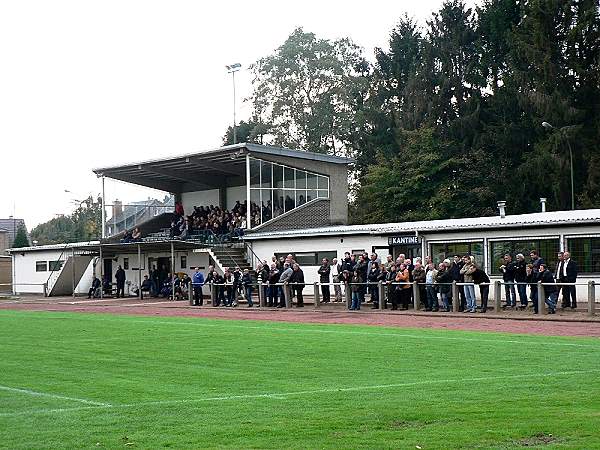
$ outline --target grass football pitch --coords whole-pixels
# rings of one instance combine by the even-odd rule
[[[357,448],[445,449],[454,448],[600,448],[600,339],[594,339],[346,325],[328,325],[170,317],[131,316],[2,310],[0,314],[0,448],[16,449],[129,448],[272,448],[276,449]]]

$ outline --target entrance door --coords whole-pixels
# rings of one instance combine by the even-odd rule
[[[112,263],[113,263],[112,259],[108,258],[105,258],[103,262],[104,266],[103,267],[104,279],[106,279],[101,281],[103,281],[103,284],[105,280],[109,283],[113,282],[112,281],[113,273]]]
[[[404,254],[406,258],[411,259],[413,262],[416,257],[420,256],[421,250],[421,245],[401,245],[392,247],[394,260],[401,254]]]

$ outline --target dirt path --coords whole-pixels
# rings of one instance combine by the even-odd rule
[[[480,314],[442,314],[415,312],[384,312],[372,311],[368,307],[358,312],[351,312],[344,309],[342,305],[329,305],[318,311],[314,310],[311,306],[301,309],[248,308],[243,305],[237,308],[191,307],[185,302],[157,301],[153,299],[141,301],[137,299],[74,300],[70,298],[25,298],[18,300],[0,300],[0,309],[44,311],[61,311],[95,313],[146,315],[153,316],[205,317],[210,318],[332,324],[354,324],[383,326],[502,332],[511,333],[568,336],[600,337],[600,319],[591,320],[583,313],[570,311],[551,316],[534,316],[530,313],[520,312],[502,313],[495,317],[493,313],[484,315]]]

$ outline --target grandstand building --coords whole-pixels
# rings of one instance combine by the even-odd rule
[[[570,249],[573,258],[579,263],[581,280],[600,280],[600,209],[546,212],[488,217],[380,224],[348,225],[348,176],[351,159],[254,144],[239,144],[181,156],[95,169],[97,175],[165,191],[183,206],[186,216],[197,206],[217,205],[230,211],[239,203],[257,206],[255,215],[246,207],[246,228],[242,236],[190,231],[185,238],[170,238],[169,227],[175,213],[166,212],[148,217],[136,224],[143,236],[139,242],[122,242],[123,233],[110,233],[100,241],[64,245],[31,247],[9,250],[14,262],[13,281],[16,291],[66,295],[76,292],[87,292],[93,276],[113,278],[118,265],[125,269],[130,291],[141,282],[143,275],[153,268],[192,274],[195,266],[205,270],[211,264],[222,273],[226,267],[254,268],[259,261],[293,253],[303,268],[307,284],[318,280],[317,270],[323,257],[343,259],[344,252],[377,252],[383,261],[387,255],[404,254],[408,257],[431,255],[436,262],[455,254],[471,254],[486,272],[497,277],[504,253],[526,253],[535,248],[552,266],[559,250]]]

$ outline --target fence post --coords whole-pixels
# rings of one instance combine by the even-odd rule
[[[350,309],[351,303],[351,298],[352,294],[350,286],[351,285],[347,282],[345,282],[345,287],[346,305],[347,309]]]
[[[48,297],[48,286],[46,281],[43,285],[43,291],[44,297]]]
[[[592,280],[588,282],[588,315],[593,316],[595,315],[595,282]]]
[[[194,305],[193,292],[193,283],[190,281],[188,285],[188,297],[190,306],[192,306]]]
[[[459,288],[455,280],[452,283],[452,311],[455,312],[459,312],[460,304]]]
[[[414,281],[412,284],[413,296],[413,302],[414,310],[416,311],[420,309],[420,293],[419,289],[418,282]]]
[[[545,302],[545,291],[544,287],[541,282],[542,281],[538,281],[537,285],[538,293],[537,291],[538,313],[541,314],[547,314],[547,310]]]
[[[494,312],[496,313],[500,313],[501,309],[501,281],[497,280],[494,283]]]
[[[259,304],[261,308],[267,307],[266,306],[266,302],[264,286],[262,279],[259,275],[257,285],[258,290]]]
[[[286,280],[283,287],[285,302],[286,308],[292,308],[292,304],[290,288],[289,284]]]
[[[386,292],[385,287],[385,286],[381,280],[378,283],[377,287],[379,295],[379,301],[380,305],[379,306],[380,310],[383,310],[387,308]]]
[[[319,287],[317,283],[318,282],[314,282],[314,307],[316,308],[320,308],[320,296]]]

